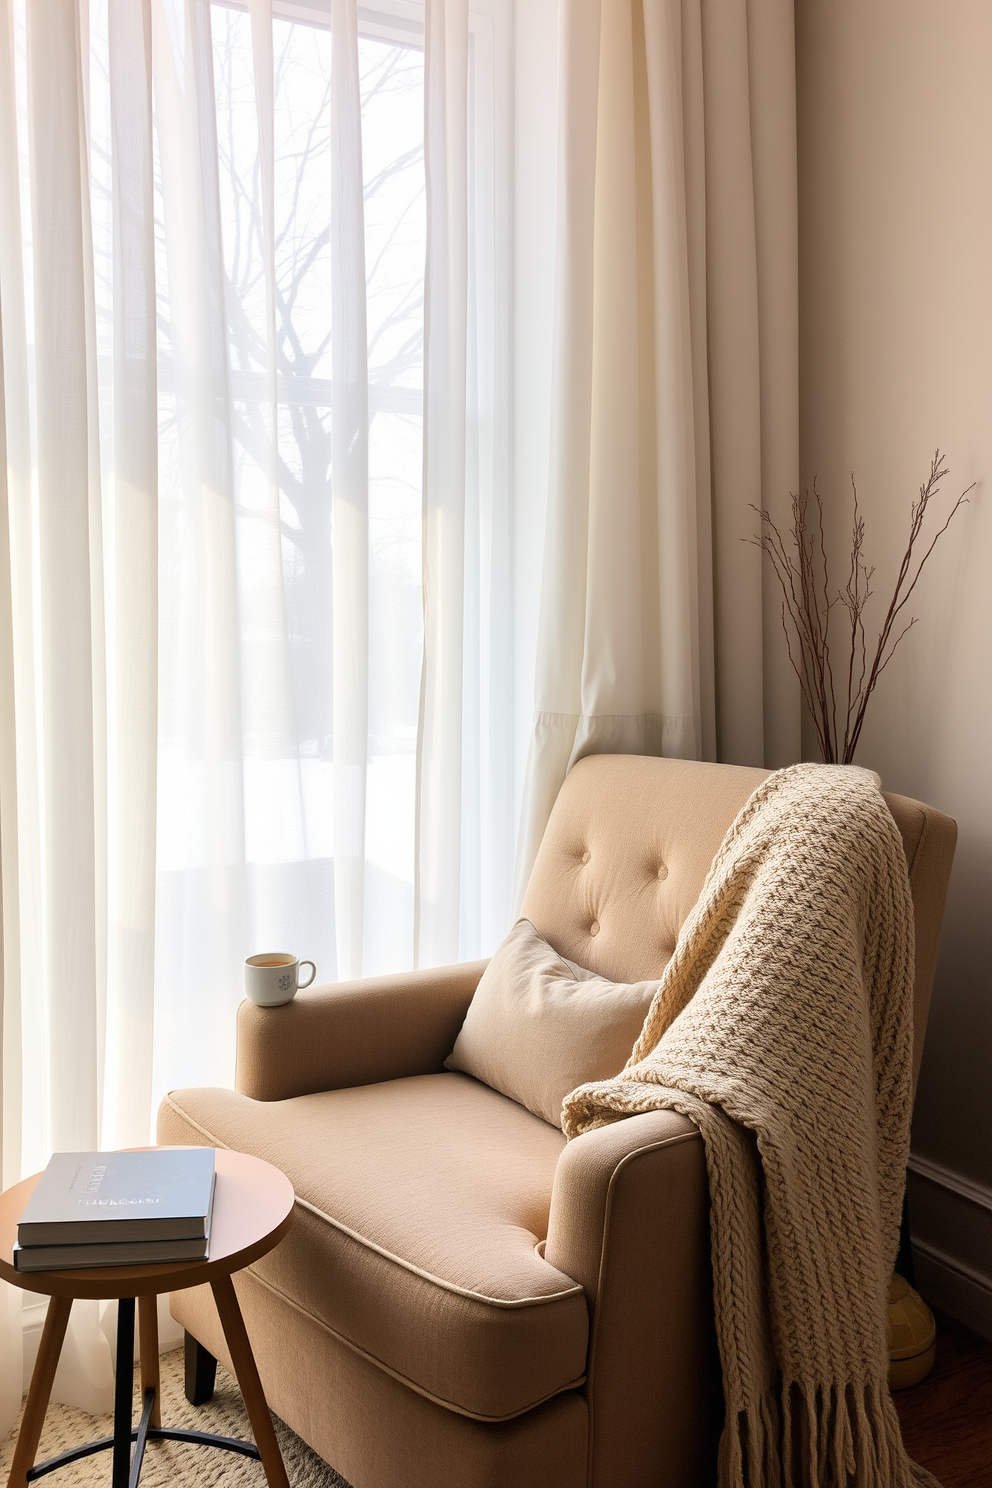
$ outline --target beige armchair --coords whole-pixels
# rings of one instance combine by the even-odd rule
[[[265,1157],[288,1173],[298,1195],[296,1225],[282,1245],[236,1280],[270,1406],[357,1488],[705,1488],[712,1484],[722,1405],[710,1296],[707,1184],[701,1139],[691,1122],[670,1111],[637,1116],[565,1143],[561,1132],[487,1086],[443,1068],[484,965],[478,963],[311,989],[277,1010],[242,1004],[238,1027],[237,1090],[173,1091],[159,1110],[159,1141],[226,1146]],[[766,771],[650,758],[599,756],[582,760],[570,773],[556,803],[528,889],[523,911],[560,954],[618,981],[659,976],[728,826]],[[918,1071],[956,827],[947,816],[903,797],[887,800],[904,839],[916,913],[915,1045]],[[172,1312],[193,1339],[187,1388],[200,1399],[209,1393],[210,1354],[228,1362],[222,1332],[207,1288],[176,1295]],[[665,1286],[657,1286],[658,1256],[664,1258]]]

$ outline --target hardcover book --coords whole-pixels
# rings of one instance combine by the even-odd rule
[[[25,1272],[137,1265],[208,1259],[209,1235],[200,1239],[156,1240],[111,1243],[15,1246],[12,1251],[15,1270]]]
[[[208,1236],[214,1181],[214,1151],[211,1147],[123,1152],[58,1153],[51,1158],[18,1222],[18,1244],[23,1247],[190,1241],[205,1244]],[[103,1260],[87,1264],[114,1264]]]

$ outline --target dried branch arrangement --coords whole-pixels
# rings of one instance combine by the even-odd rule
[[[789,657],[800,683],[803,699],[815,726],[823,762],[851,764],[858,745],[870,698],[901,640],[917,622],[915,615],[905,620],[904,610],[936,545],[974,486],[963,492],[921,555],[918,551],[928,509],[947,473],[938,449],[933,458],[929,476],[911,507],[909,538],[874,650],[869,657],[864,619],[876,568],[868,565],[864,553],[865,527],[852,474],[853,526],[850,558],[844,586],[832,589],[828,568],[823,499],[814,480],[813,492],[792,496],[792,526],[785,537],[766,511],[753,508],[761,518],[763,532],[752,540],[768,556],[783,593],[782,617]]]

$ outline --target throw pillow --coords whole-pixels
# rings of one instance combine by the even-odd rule
[[[514,1100],[555,1126],[559,1126],[563,1099],[580,1084],[618,1074],[632,1051],[659,983],[616,984],[559,956],[527,919],[519,919],[498,948],[480,980],[452,1052],[444,1062],[448,1069],[464,1072]]]

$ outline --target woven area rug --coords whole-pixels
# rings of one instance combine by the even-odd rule
[[[141,1475],[141,1488],[181,1488],[181,1484],[201,1488],[266,1488],[261,1463],[233,1453],[194,1445],[161,1441],[148,1444]],[[236,1382],[218,1364],[216,1392],[210,1403],[197,1409],[186,1401],[183,1385],[183,1352],[180,1348],[161,1358],[162,1410],[163,1424],[179,1428],[201,1430],[249,1440],[253,1439]],[[111,1415],[95,1417],[67,1405],[51,1404],[38,1454],[39,1462],[91,1439],[111,1435],[113,1424]],[[273,1419],[291,1488],[350,1488],[347,1483],[278,1418]],[[55,1488],[93,1488],[110,1483],[111,1455],[109,1450],[78,1461],[41,1480]],[[16,1425],[0,1445],[0,1482],[7,1478],[17,1433]]]

